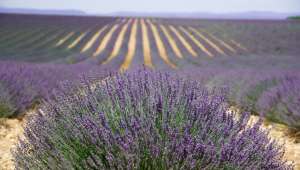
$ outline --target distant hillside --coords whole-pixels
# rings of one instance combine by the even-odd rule
[[[17,14],[33,14],[50,15],[86,15],[86,13],[82,11],[78,10],[46,10],[32,9],[28,9],[10,8],[1,8],[0,6],[0,13]]]
[[[265,12],[257,12],[257,11],[238,13],[214,13],[198,12],[178,13],[163,13],[165,12],[159,13],[146,13],[132,12],[128,12],[124,11],[126,12],[120,12],[108,14],[111,16],[133,16],[137,17],[138,16],[143,17],[148,16],[153,17],[178,18],[196,18],[217,19],[285,19],[290,16],[296,16],[300,15],[300,12],[299,14],[289,13],[285,13]]]
[[[300,16],[292,16],[288,17],[288,19],[295,20],[300,20]]]
[[[83,11],[70,9],[71,10],[47,10],[33,9],[11,8],[0,8],[0,13],[15,14],[29,14],[52,15],[61,15],[84,16],[109,16],[132,17],[151,17],[174,18],[192,18],[215,19],[281,19],[279,20],[286,19],[299,19],[300,13],[287,13],[265,12],[255,11],[236,13],[220,13],[198,12],[155,12],[151,13],[149,12],[145,12],[123,11],[106,14],[104,13],[87,13]]]

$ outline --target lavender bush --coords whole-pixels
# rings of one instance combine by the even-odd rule
[[[282,148],[274,141],[270,140],[266,132],[260,129],[260,121],[251,126],[247,125],[249,118],[249,113],[244,113],[238,118],[233,113],[227,113],[227,106],[223,90],[206,91],[197,81],[184,80],[173,75],[146,70],[137,71],[109,77],[102,81],[90,81],[90,79],[84,79],[77,89],[72,87],[73,93],[61,91],[57,92],[55,98],[44,102],[33,118],[29,120],[25,129],[24,138],[20,140],[14,155],[17,169],[250,169],[292,169],[291,165],[282,160],[283,153]]]
[[[286,124],[293,128],[300,129],[300,77],[290,76],[292,75],[288,75],[283,79],[282,79],[278,86],[276,86],[263,93],[261,97],[257,103],[257,107],[270,120]]]
[[[228,98],[231,104],[240,108],[241,109],[250,111],[250,112],[264,116],[271,121],[288,125],[299,130],[299,126],[297,125],[300,121],[299,112],[299,108],[300,104],[299,99],[299,94],[300,82],[299,84],[300,75],[299,71],[290,69],[284,70],[266,70],[262,71],[250,69],[240,70],[235,69],[231,70],[224,70],[223,72],[219,72],[205,81],[204,82],[208,88],[219,87],[228,87]],[[207,74],[203,69],[198,71],[201,78]]]
[[[15,107],[11,101],[11,100],[10,96],[11,97],[8,92],[7,88],[5,87],[0,83],[0,117],[8,117],[8,116],[13,114],[15,110]]]
[[[100,79],[106,76],[106,72],[104,68],[87,64],[68,65],[64,64],[36,64],[30,63],[8,62],[0,61],[0,85],[1,83],[0,92],[6,94],[1,94],[2,98],[4,98],[6,103],[5,106],[13,106],[13,110],[6,114],[0,114],[0,116],[10,117],[14,116],[18,116],[22,113],[28,108],[39,102],[43,99],[47,98],[51,91],[59,86],[60,82],[66,80],[73,80],[78,79],[80,75],[85,74],[92,74]],[[2,99],[0,103],[3,101]]]

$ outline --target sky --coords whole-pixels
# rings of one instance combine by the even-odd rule
[[[265,11],[272,12],[289,13],[300,12],[300,0],[204,0],[206,1],[200,0],[0,0],[0,7],[11,8],[40,9],[55,9],[59,10],[70,9],[80,10],[91,14],[96,13],[110,13],[123,11],[140,12],[201,12],[224,13],[240,12],[255,11]]]

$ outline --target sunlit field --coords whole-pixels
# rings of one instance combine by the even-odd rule
[[[112,17],[66,16],[0,14],[0,169],[187,169],[300,169],[300,20],[242,20],[158,18],[152,17]]]

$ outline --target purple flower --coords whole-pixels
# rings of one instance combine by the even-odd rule
[[[73,65],[59,64],[39,64],[16,62],[12,62],[0,61],[0,107],[1,109],[3,103],[10,112],[5,115],[0,115],[0,117],[5,117],[17,116],[22,113],[27,109],[38,103],[42,100],[48,99],[52,93],[53,90],[62,88],[62,82],[67,80],[71,81],[75,81],[85,73],[85,78],[89,79],[89,77],[97,77],[98,80],[104,78],[108,74],[105,68],[101,68],[88,64],[77,64]]]
[[[103,83],[95,82],[90,84],[78,85],[79,92],[68,93],[58,98],[54,98],[43,103],[40,109],[47,114],[29,120],[30,126],[26,126],[25,133],[25,140],[21,141],[14,153],[17,167],[27,169],[44,168],[57,169],[64,166],[73,168],[98,169],[240,169],[292,169],[291,165],[287,164],[282,158],[283,149],[274,142],[270,141],[266,133],[260,129],[260,122],[251,127],[246,126],[249,119],[249,113],[243,113],[239,120],[235,120],[233,114],[226,114],[227,106],[223,90],[208,91],[195,81],[182,79],[172,74],[142,69],[106,78]]]

